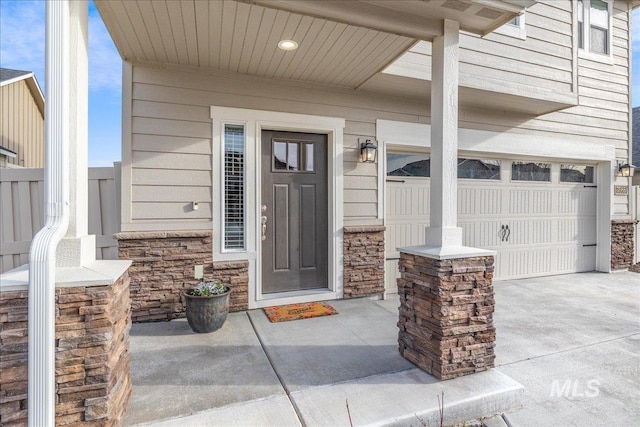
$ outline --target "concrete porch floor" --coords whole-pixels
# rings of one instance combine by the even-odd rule
[[[633,273],[586,273],[496,283],[497,368],[486,372],[443,382],[419,370],[399,355],[397,348],[397,298],[380,301],[361,299],[330,302],[341,313],[335,316],[271,324],[261,310],[230,314],[224,328],[212,334],[192,334],[185,320],[133,325],[131,336],[133,394],[124,425],[194,426],[198,425],[277,426],[349,426],[349,413],[354,425],[439,425],[438,397],[444,391],[444,419],[446,425],[503,412],[511,425],[606,425],[633,424],[640,416],[640,275]]]

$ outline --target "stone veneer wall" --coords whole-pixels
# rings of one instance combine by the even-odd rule
[[[613,220],[611,227],[611,270],[629,269],[633,264],[634,254],[634,236],[636,220]]]
[[[399,350],[404,357],[425,371],[441,379],[448,379],[486,370],[494,366],[495,329],[493,325],[494,295],[492,280],[494,268],[493,256],[445,260],[438,260],[401,252],[399,267],[401,276],[398,280],[398,292],[400,297],[399,334]]]
[[[348,298],[368,296],[383,294],[385,289],[384,276],[384,236],[385,226],[361,226],[357,227],[345,226],[344,231],[343,255],[344,259],[344,281],[343,286],[345,299]]]
[[[204,230],[186,231],[145,232],[122,232],[115,236],[119,243],[119,258],[133,261],[130,270],[131,281],[132,317],[133,322],[156,321],[164,321],[185,316],[185,307],[181,292],[194,286],[200,281],[194,278],[194,265],[204,265],[204,280],[216,278],[234,286],[230,298],[230,311],[247,310],[248,302],[248,261],[244,261],[213,263],[212,254],[212,232]]]
[[[56,304],[56,360],[55,370],[56,392],[56,425],[93,426],[108,426],[119,425],[127,408],[131,392],[130,371],[129,332],[131,325],[130,314],[129,279],[126,273],[111,286],[81,286],[57,288],[55,292]],[[28,290],[14,291],[0,291],[0,426],[27,426],[28,358]]]

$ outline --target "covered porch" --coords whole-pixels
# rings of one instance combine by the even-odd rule
[[[637,402],[639,385],[637,367],[640,356],[638,314],[638,273],[625,272],[616,274],[590,273],[504,281],[497,284],[495,323],[498,330],[496,369],[442,382],[416,368],[397,353],[397,299],[377,300],[363,299],[331,302],[339,315],[280,323],[269,323],[261,309],[231,314],[222,330],[201,336],[191,332],[185,320],[133,325],[131,336],[133,394],[123,425],[187,426],[210,425],[346,426],[353,425],[440,425],[439,401],[444,395],[444,425],[453,425],[481,418],[488,425],[507,425],[501,420],[488,421],[484,418],[501,413],[511,426],[544,425],[600,425],[633,424],[640,414]],[[616,293],[604,291],[614,285]]]

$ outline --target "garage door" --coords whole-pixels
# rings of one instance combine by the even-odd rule
[[[508,279],[595,270],[596,247],[596,192],[594,166],[573,164],[569,162],[518,161],[460,158],[458,162],[458,221],[463,230],[463,243],[468,246],[490,249],[497,251],[495,279]],[[396,288],[398,247],[424,244],[425,229],[429,222],[429,183],[430,165],[428,156],[401,152],[390,152],[387,156],[387,170],[385,199],[386,251],[386,276],[387,290],[392,293]]]

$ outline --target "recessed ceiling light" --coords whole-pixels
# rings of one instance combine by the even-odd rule
[[[278,46],[281,50],[290,51],[294,50],[298,48],[298,43],[292,40],[280,40],[282,41],[278,42]]]

